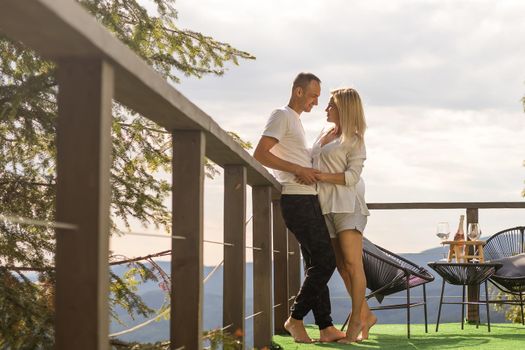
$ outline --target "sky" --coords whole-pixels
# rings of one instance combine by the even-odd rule
[[[230,65],[224,77],[184,78],[174,87],[201,108],[225,130],[235,131],[244,139],[256,145],[266,121],[272,110],[287,104],[293,79],[300,70],[314,72],[323,82],[318,106],[301,117],[310,144],[326,124],[326,108],[330,90],[345,86],[357,88],[363,101],[368,125],[366,136],[367,158],[362,176],[366,184],[366,200],[370,203],[405,202],[525,202],[521,196],[525,177],[525,116],[521,99],[525,94],[525,36],[525,1],[446,1],[364,1],[332,0],[314,1],[178,0],[179,26],[201,32],[257,56],[255,61],[240,61],[240,66]],[[448,221],[454,234],[463,210],[412,210],[372,211],[364,235],[375,243],[398,253],[418,252],[440,245],[435,235],[437,222]],[[222,241],[223,176],[205,182],[204,234],[207,241]],[[143,255],[170,248],[170,238],[126,236],[113,239],[111,247],[114,251],[130,256]],[[487,235],[509,227],[525,224],[525,209],[484,209],[479,212],[480,229]],[[222,246],[206,242],[204,249],[204,263],[212,266],[222,260]],[[154,229],[136,226],[134,231],[158,233]],[[247,241],[251,245],[251,226],[248,224]],[[247,217],[252,216],[249,204]]]

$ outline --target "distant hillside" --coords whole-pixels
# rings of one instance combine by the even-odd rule
[[[204,293],[204,329],[222,328],[222,289],[223,271],[221,267],[206,283]],[[419,253],[401,254],[406,258],[421,266],[425,266],[437,278],[434,282],[427,284],[428,314],[430,328],[435,327],[441,286],[441,280],[437,274],[427,266],[428,262],[439,260],[444,251],[439,247]],[[335,323],[343,323],[350,309],[351,303],[340,277],[336,271],[329,283],[332,303],[332,316]],[[152,342],[169,338],[169,324],[166,319],[152,324],[120,338],[127,341],[143,341]],[[138,293],[144,297],[148,304],[155,308],[160,307],[164,300],[164,295],[155,283],[150,282],[141,286]],[[377,313],[380,323],[406,323],[406,314],[405,309],[381,311]],[[251,315],[253,311],[252,263],[248,263],[246,269],[247,273],[246,282],[246,315]],[[441,322],[459,322],[461,317],[461,307],[457,305],[444,305],[442,311]],[[111,332],[120,331],[144,321],[140,317],[133,321],[121,309],[118,314],[127,322],[127,327],[115,324],[111,325]],[[412,323],[424,323],[423,307],[418,307],[411,310],[411,317]],[[385,298],[384,303],[406,303],[406,292],[401,292],[393,296]],[[445,294],[449,296],[461,296],[461,287],[446,285]],[[251,346],[251,336],[253,332],[253,321],[246,322],[247,346]],[[498,314],[491,307],[491,322],[506,322],[502,313]],[[411,298],[420,298],[422,294],[422,288],[418,287],[411,290]],[[158,263],[169,273],[171,263],[162,261]],[[486,320],[485,307],[480,307],[482,323]],[[312,315],[310,314],[305,318],[306,323],[314,323]],[[204,267],[204,275],[209,274],[213,267]],[[374,299],[370,301],[370,306],[378,305]],[[114,271],[121,274],[124,270],[120,267]]]

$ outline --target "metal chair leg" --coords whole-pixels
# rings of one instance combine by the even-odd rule
[[[438,311],[437,321],[436,326],[436,332],[438,332],[439,325],[441,312],[443,300],[445,285],[445,281],[443,278],[442,283],[442,287],[441,291],[440,300]]]
[[[407,290],[407,333],[408,333],[407,337],[410,338],[410,297],[410,290],[409,281],[409,277],[407,274],[406,278]]]
[[[520,298],[521,314],[521,325],[523,326],[525,325],[525,321],[523,317],[523,294],[524,293],[520,292]]]
[[[490,315],[488,299],[489,299],[488,290],[487,281],[485,281],[485,301],[487,314],[487,318],[488,332],[492,331],[491,330],[490,325]]]
[[[428,327],[427,310],[427,306],[426,291],[426,287],[424,283],[423,286],[423,292],[424,304],[424,308],[425,326],[425,333],[428,333]]]
[[[410,303],[410,276],[407,275],[406,277],[407,281],[407,327],[408,339],[410,339],[410,308],[411,310]]]
[[[462,309],[461,326],[462,331],[464,328],[464,323],[465,315],[464,317],[465,311],[465,285],[463,285],[462,288],[462,303],[461,307]]]
[[[348,323],[349,322],[350,314],[349,314],[346,319],[342,327],[341,326],[341,331],[344,331],[344,329]]]

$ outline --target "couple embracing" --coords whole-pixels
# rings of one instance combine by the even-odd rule
[[[367,305],[365,298],[366,281],[362,261],[362,236],[369,213],[364,199],[365,187],[361,175],[366,153],[364,138],[366,126],[362,104],[357,91],[351,88],[338,89],[331,92],[331,97],[326,109],[328,122],[333,123],[333,127],[321,133],[310,149],[307,145],[300,117],[303,112],[310,112],[317,103],[321,92],[321,79],[310,73],[300,73],[293,82],[291,98],[287,106],[272,111],[253,156],[262,164],[273,169],[277,179],[282,185],[281,208],[286,227],[295,235],[300,245],[305,269],[305,278],[291,309],[291,313],[284,326],[297,342],[313,342],[305,330],[303,319],[309,311],[313,312],[316,324],[320,330],[320,341],[350,343],[367,339],[369,330],[377,320]],[[352,299],[352,311],[346,333],[334,328],[332,321],[328,282],[336,267]]]

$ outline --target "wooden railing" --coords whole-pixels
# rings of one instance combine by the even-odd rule
[[[202,349],[203,279],[203,208],[204,156],[224,168],[224,228],[226,244],[224,250],[224,325],[233,331],[244,328],[245,314],[245,244],[246,192],[248,184],[253,191],[254,293],[254,346],[260,348],[270,345],[273,332],[272,315],[275,309],[277,329],[283,324],[288,308],[289,290],[297,290],[299,285],[299,250],[296,242],[286,232],[277,203],[273,201],[274,213],[272,217],[272,200],[279,197],[281,185],[204,112],[181,94],[126,46],[118,40],[73,0],[0,0],[0,32],[10,38],[20,41],[43,57],[57,63],[58,99],[57,140],[57,182],[56,221],[71,224],[75,229],[57,229],[56,272],[56,314],[55,331],[56,349],[108,349],[109,316],[108,309],[109,282],[108,251],[110,225],[110,173],[112,101],[115,100],[155,122],[173,134],[173,211],[171,289],[171,349]],[[278,291],[273,304],[272,277],[272,258],[275,254],[275,287]],[[272,246],[272,225],[276,252]]]

